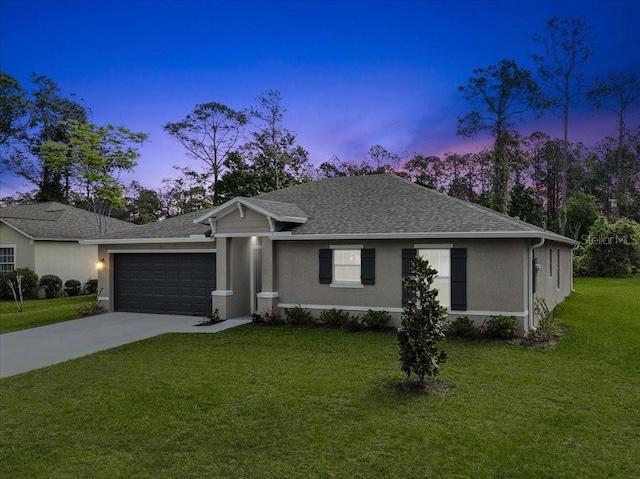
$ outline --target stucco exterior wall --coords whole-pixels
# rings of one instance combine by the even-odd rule
[[[336,307],[345,309],[362,310],[369,308],[386,309],[394,314],[397,326],[402,305],[402,287],[401,283],[402,263],[401,253],[403,248],[413,248],[417,245],[440,245],[457,248],[467,248],[467,312],[452,311],[451,318],[461,315],[476,316],[479,324],[486,316],[500,314],[517,314],[522,323],[527,312],[528,284],[526,280],[528,268],[528,243],[524,240],[506,240],[495,240],[435,241],[431,240],[337,241],[275,241],[275,289],[279,294],[279,304],[297,304],[327,308]],[[318,272],[318,250],[333,245],[346,245],[350,244],[376,249],[376,285],[368,285],[361,288],[338,288],[319,283]]]
[[[1,222],[0,225],[0,244],[10,246],[15,246],[15,268],[29,268],[35,271],[35,247],[34,243],[22,234]]]
[[[64,282],[70,279],[75,279],[79,281],[83,284],[88,280],[97,277],[95,264],[98,258],[98,247],[95,245],[81,245],[77,242],[35,241],[35,258],[36,272],[40,277],[50,274],[59,276]]]
[[[550,241],[546,241],[542,246],[534,250],[535,257],[540,266],[536,276],[536,291],[534,296],[545,300],[550,309],[562,301],[571,291],[571,273],[572,249],[570,245]],[[558,251],[560,261],[559,265],[560,279],[558,288]]]

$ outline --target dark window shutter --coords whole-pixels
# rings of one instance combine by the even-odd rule
[[[531,264],[532,272],[532,292],[536,294],[537,278],[537,258],[534,256],[532,259],[532,266]]]
[[[415,258],[417,253],[416,249],[402,249],[402,277],[410,275],[411,271],[411,263]],[[403,285],[402,290],[402,304],[405,305],[409,300],[407,292]]]
[[[458,311],[467,311],[467,306],[467,248],[451,248],[451,310]]]
[[[320,284],[330,284],[332,281],[333,259],[332,249],[319,249],[319,280]]]
[[[375,249],[361,249],[361,281],[363,285],[375,285]]]

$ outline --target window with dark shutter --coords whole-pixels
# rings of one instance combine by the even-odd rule
[[[361,281],[363,285],[375,285],[375,249],[361,249]]]
[[[332,249],[319,249],[319,280],[320,284],[330,284],[332,280],[333,258]]]
[[[451,311],[467,311],[467,248],[451,248]]]
[[[411,272],[411,264],[416,256],[416,249],[402,249],[402,277],[408,276]],[[409,298],[408,294],[403,284],[402,291],[402,302],[403,306],[408,302]]]

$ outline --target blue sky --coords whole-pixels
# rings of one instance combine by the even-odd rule
[[[297,134],[299,143],[309,151],[311,161],[317,165],[335,155],[344,160],[361,160],[375,143],[401,154],[475,151],[486,139],[469,140],[455,136],[456,118],[469,111],[457,88],[466,83],[474,68],[495,64],[504,59],[514,59],[523,67],[534,68],[530,55],[538,50],[531,38],[553,16],[582,18],[594,28],[596,49],[587,71],[592,76],[625,70],[640,74],[640,1],[276,1],[142,1],[0,0],[0,68],[28,87],[32,71],[54,79],[65,93],[75,93],[93,113],[93,123],[121,125],[150,134],[134,174],[126,176],[148,187],[159,187],[162,178],[177,176],[172,164],[200,168],[199,164],[185,158],[183,148],[162,130],[163,123],[180,120],[198,103],[216,101],[237,109],[249,106],[263,90],[280,90],[287,110],[285,125]],[[615,125],[608,115],[577,105],[570,139],[590,143],[614,132]],[[550,113],[539,120],[531,120],[521,127],[523,134],[540,129],[560,136],[560,119]],[[23,182],[2,174],[0,196],[27,189]],[[637,112],[630,119],[638,125],[640,116]]]

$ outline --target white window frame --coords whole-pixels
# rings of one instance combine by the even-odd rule
[[[362,267],[362,253],[363,245],[331,245],[330,248],[332,250],[332,282],[329,287],[344,288],[363,288],[364,286],[361,279]],[[360,265],[338,265],[336,262],[336,252],[341,252],[350,251],[357,252],[360,257]],[[359,271],[358,280],[341,280],[337,279],[336,268],[338,266],[354,266],[358,266]]]
[[[440,291],[438,291],[438,299],[441,305],[442,306],[449,310],[451,309],[451,248],[446,245],[433,245],[433,247],[429,245],[415,245],[420,247],[417,250],[417,255],[425,260],[425,253],[437,251],[439,254],[446,251],[446,256],[448,259],[448,270],[447,274],[440,272],[436,266],[429,262],[430,266],[438,271],[433,286]],[[443,290],[442,284],[446,285],[446,291]]]
[[[8,272],[16,269],[17,249],[16,244],[0,244],[0,249],[12,249],[13,251],[13,261],[12,263],[8,262],[4,262],[0,263],[0,265],[8,265],[12,264],[12,269],[4,271],[4,273]],[[0,268],[0,274],[2,274],[3,272]]]

